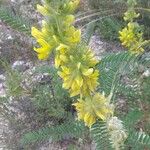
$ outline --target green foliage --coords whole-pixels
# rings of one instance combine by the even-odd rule
[[[89,43],[91,36],[92,38],[92,36],[94,33],[96,29],[97,31],[102,38],[109,40],[118,40],[118,35],[119,29],[120,31],[123,26],[123,23],[115,18],[113,17],[109,17],[105,16],[107,17],[102,18],[94,22],[91,21],[91,23],[90,21],[86,28],[86,39],[89,39],[87,40]]]
[[[32,100],[34,104],[40,111],[39,116],[42,111],[46,112],[48,116],[56,118],[63,118],[67,117],[68,113],[67,112],[71,111],[72,106],[71,105],[72,100],[67,92],[67,91],[62,88],[62,82],[57,74],[57,70],[53,67],[50,67],[46,65],[41,67],[36,68],[35,73],[36,74],[45,74],[46,72],[46,79],[42,81],[40,81],[40,84],[34,85],[32,93]]]
[[[10,11],[10,8],[4,7],[0,7],[0,19],[14,29],[20,32],[22,32],[28,35],[32,34],[30,32],[31,29],[29,21],[27,19],[23,18],[20,16],[16,14],[16,15],[12,13],[14,12]]]
[[[133,130],[135,125],[136,125],[138,121],[142,118],[143,114],[142,112],[137,109],[133,109],[135,110],[130,110],[128,114],[124,117],[122,118],[124,122],[125,127],[129,129],[127,130]]]
[[[141,17],[139,21],[144,27],[145,28],[144,33],[147,39],[148,38],[149,40],[150,36],[150,12],[148,11],[146,11],[150,8],[150,4],[148,0],[138,0],[138,8],[141,8],[137,11],[141,11]],[[145,9],[147,10],[144,10]]]
[[[146,71],[149,63],[150,63],[150,59],[149,55],[144,54],[140,56],[131,55],[130,53],[126,52],[121,52],[119,53],[110,53],[103,57],[97,67],[100,71],[101,75],[99,80],[100,84],[99,90],[102,92],[104,91],[108,96],[111,91],[112,93],[113,91],[114,95],[113,99],[115,103],[117,100],[117,95],[126,96],[127,100],[132,100],[132,104],[134,101],[136,104],[134,107],[133,103],[130,107],[129,113],[124,117],[120,116],[122,119],[129,135],[125,144],[125,149],[127,148],[138,149],[149,146],[149,135],[140,132],[135,130],[136,127],[138,122],[142,119],[143,115],[141,111],[136,108],[138,103],[138,99],[142,98],[143,97],[141,96],[146,94],[149,88],[147,87],[149,87],[148,83],[144,82],[145,89],[142,85],[143,83],[142,77],[141,68]],[[98,145],[97,149],[103,149],[105,145],[103,144],[110,145],[108,143],[109,139],[101,143],[101,138],[106,139],[107,139],[108,133],[103,129],[107,129],[104,127],[100,127],[103,126],[98,123],[94,126],[93,127],[95,131],[94,133],[95,137],[94,139],[97,145]],[[143,89],[141,92],[142,86],[145,91]],[[148,78],[146,78],[147,82]],[[137,144],[132,144],[135,143]]]
[[[69,138],[79,138],[79,137],[81,138],[86,130],[86,129],[83,123],[81,123],[78,121],[71,120],[68,122],[66,122],[59,125],[55,125],[55,126],[53,125],[49,127],[45,127],[37,131],[32,131],[23,135],[21,142],[24,145],[29,144],[35,142],[41,141],[49,139],[51,139],[55,141],[64,140],[62,139]]]
[[[128,142],[128,145],[130,145],[131,150],[140,150],[146,148],[144,149],[149,148],[150,148],[150,136],[146,134],[145,133],[140,131],[141,132],[137,132],[135,131],[133,132],[129,132],[127,144]]]
[[[126,84],[121,82],[121,78],[127,74],[131,73],[134,69],[136,69],[137,62],[139,57],[134,56],[136,55],[131,55],[130,53],[126,52],[120,52],[118,53],[114,53],[108,54],[103,58],[102,59],[98,65],[99,66],[97,66],[101,73],[101,75],[99,81],[101,85],[99,89],[101,91],[103,91],[108,95],[111,91],[113,88],[113,91],[117,93],[118,92],[122,92],[130,94],[131,91],[134,95],[135,89],[133,89],[137,87],[128,87],[128,85],[124,85]]]
[[[11,68],[11,67],[8,63],[4,61],[3,63],[2,61],[2,66],[4,67],[6,76],[6,80],[7,94],[9,96],[19,97],[20,96],[23,94],[23,89],[21,85],[22,81],[22,75],[16,70]]]
[[[150,103],[150,94],[149,89],[150,81],[150,77],[145,77],[143,80],[143,82],[141,86],[143,88],[141,88],[143,95],[142,93],[142,97],[143,101],[146,101]],[[148,71],[148,70],[147,69],[147,71]]]
[[[105,149],[109,150],[113,149],[111,147],[111,143],[110,145],[111,141],[109,139],[109,135],[106,124],[103,122],[98,122],[94,124],[91,129],[91,133],[95,143],[96,143],[96,149],[99,150],[103,150]]]
[[[84,125],[84,124],[74,120],[72,105],[71,107],[72,100],[69,96],[69,94],[62,87],[62,83],[60,79],[57,74],[57,70],[53,67],[51,67],[47,65],[44,66],[36,68],[34,74],[46,74],[46,80],[41,81],[33,87],[31,95],[31,99],[36,108],[38,109],[37,114],[40,118],[47,116],[49,121],[49,125],[45,125],[45,127],[41,128],[40,129],[36,131],[32,131],[23,135],[21,142],[24,146],[28,145],[32,143],[34,144],[35,143],[46,140],[51,139],[54,141],[57,141],[62,140],[66,138],[81,138],[83,134],[84,134],[86,129]]]
[[[106,18],[101,21],[100,20],[97,24],[98,31],[100,35],[101,37],[102,35],[102,38],[109,40],[118,40],[118,33],[121,29],[123,27],[123,23],[119,20],[116,20],[118,19],[111,17],[113,18]]]
[[[94,8],[98,13],[93,12],[91,15],[91,16],[95,14],[100,18],[98,19],[92,18],[89,23],[88,23],[86,32],[87,36],[88,37],[93,34],[96,29],[98,30],[98,32],[102,38],[109,40],[118,40],[118,32],[123,26],[123,22],[121,18],[119,17],[123,14],[123,10],[125,6],[126,5],[122,2],[118,1],[107,0],[109,1],[104,0],[98,1],[100,0],[89,0],[89,7],[90,5],[92,9]],[[100,13],[99,12],[101,10],[102,13]],[[90,29],[91,26],[91,31]],[[97,14],[99,13],[99,15]],[[93,27],[94,25],[94,29]],[[121,8],[123,9],[120,9]]]

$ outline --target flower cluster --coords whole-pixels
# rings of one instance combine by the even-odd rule
[[[134,7],[135,7],[137,3],[136,4],[136,0],[128,0],[128,4],[129,8],[128,8],[127,12],[125,12],[124,16],[124,20],[128,22],[127,27],[126,27],[120,31],[119,32],[120,35],[119,38],[122,43],[122,45],[129,49],[130,52],[134,54],[140,54],[145,51],[144,50],[143,46],[146,41],[146,40],[143,39],[143,33],[141,29],[141,26],[136,22],[134,22],[134,18],[135,19],[139,17],[139,13],[136,13],[134,9]]]
[[[95,65],[99,62],[95,58],[91,50],[83,43],[81,43],[81,31],[75,28],[72,24],[75,18],[72,14],[79,2],[79,0],[71,0],[66,3],[59,3],[58,6],[56,2],[47,3],[45,2],[43,6],[37,4],[37,9],[42,15],[46,16],[42,24],[42,28],[41,31],[32,26],[32,34],[37,40],[37,41],[41,47],[33,49],[38,53],[38,59],[47,59],[52,51],[55,53],[55,67],[60,70],[58,73],[63,80],[64,81],[63,86],[64,88],[69,90],[71,96],[81,95],[85,96],[90,94],[90,92],[94,92],[95,89],[98,84],[97,80],[99,75],[98,70],[95,70]],[[52,7],[54,4],[55,3],[54,7]]]
[[[129,22],[127,26],[128,27],[126,27],[121,31],[119,32],[120,36],[120,40],[121,40],[123,46],[127,47],[132,53],[139,54],[143,52],[144,52],[144,50],[142,46],[144,41],[142,37],[143,35],[143,33],[138,30],[140,30],[140,26],[137,23],[133,22]]]
[[[73,104],[75,106],[78,113],[78,119],[80,120],[84,120],[84,122],[85,122],[87,126],[91,127],[96,121],[97,118],[99,118],[103,120],[104,121],[105,121],[112,116],[113,116],[114,108],[113,104],[110,104],[110,99],[105,97],[104,94],[96,93],[91,97],[87,97],[84,101],[83,99],[79,99],[77,103]]]
[[[34,48],[37,53],[39,59],[42,60],[47,59],[53,51],[55,58],[55,66],[58,70],[58,75],[62,78],[63,82],[63,88],[68,89],[71,97],[77,96],[80,97],[77,102],[73,104],[77,111],[78,119],[83,120],[88,127],[90,127],[99,119],[105,121],[109,120],[113,117],[114,109],[114,105],[110,103],[110,101],[112,94],[108,97],[103,94],[97,93],[96,90],[98,83],[99,72],[96,68],[97,61],[91,49],[85,43],[81,41],[81,31],[73,26],[73,21],[74,23],[75,18],[72,14],[76,8],[79,3],[79,0],[45,0],[43,6],[37,4],[37,10],[46,18],[42,22],[42,29],[40,30],[32,26],[32,34],[36,39],[39,46]]]
[[[45,20],[42,21],[42,27],[41,31],[34,27],[33,26],[31,32],[33,37],[35,37],[40,47],[34,49],[38,54],[38,58],[41,60],[47,59],[53,50],[55,49],[62,44],[65,44],[66,42],[66,45],[72,46],[77,43],[80,42],[81,32],[80,30],[76,30],[75,27],[71,26],[74,21],[74,16],[70,14],[76,8],[78,3],[79,3],[79,0],[73,0],[75,1],[71,1],[67,4],[62,3],[62,4],[57,5],[57,2],[53,1],[47,2],[45,1],[43,5],[44,6],[42,6],[38,4],[37,7],[37,11],[41,13],[44,17],[45,15]],[[65,12],[66,15],[64,15],[64,10]]]
[[[116,150],[120,150],[119,149],[122,145],[122,143],[126,140],[127,136],[127,134],[124,128],[121,119],[120,121],[117,117],[114,117],[110,118],[107,122],[107,127],[109,131],[110,135],[110,140],[112,141],[113,145],[113,146]]]

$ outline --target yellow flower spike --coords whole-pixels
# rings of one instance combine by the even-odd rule
[[[46,5],[42,6],[38,4],[37,5],[37,11],[43,15],[44,16],[48,16],[49,14],[49,13],[48,9]]]
[[[130,52],[132,53],[139,54],[145,50],[140,46],[142,42],[144,42],[143,38],[142,37],[143,34],[142,34],[138,32],[135,32],[140,29],[139,25],[138,24],[133,22],[129,22],[127,26],[128,27],[126,27],[119,32],[120,36],[121,37],[119,37],[122,43],[122,45],[129,49]]]

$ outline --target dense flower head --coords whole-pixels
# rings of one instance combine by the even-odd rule
[[[127,27],[123,28],[122,31],[119,31],[120,36],[119,37],[120,41],[121,41],[123,46],[124,46],[133,54],[139,55],[140,54],[144,52],[144,48],[143,47],[147,42],[147,40],[144,40],[143,37],[143,33],[140,25],[135,21],[133,20],[139,17],[141,15],[135,11],[135,6],[137,5],[137,1],[135,0],[128,0],[127,2],[128,6],[128,10],[124,13],[124,19],[127,23],[128,21]]]
[[[113,146],[115,149],[119,149],[123,144],[127,137],[127,134],[124,128],[122,121],[117,118],[118,117],[112,117],[108,119],[107,122],[107,128],[109,132],[110,136],[110,140],[112,141],[113,145]]]
[[[94,55],[90,49],[86,47],[79,46],[75,47],[70,50],[68,49],[70,48],[64,45],[60,45],[58,49],[59,49],[59,55],[58,53],[55,59],[55,63],[56,67],[62,66],[59,72],[58,73],[63,80],[63,86],[65,89],[69,89],[71,96],[75,96],[80,94],[85,96],[90,94],[90,91],[94,91],[99,83],[97,82],[99,75],[99,71],[95,69],[95,65],[96,65],[98,61],[95,59]]]
[[[130,23],[132,22],[128,23],[127,27],[126,27],[121,31],[119,31],[120,37],[119,37],[122,43],[122,45],[123,45],[129,49],[129,51],[133,52],[131,53],[139,54],[144,51],[143,47],[142,46],[143,41],[144,43],[143,37],[142,39],[143,33],[141,31],[140,26],[136,23]]]
[[[35,46],[34,50],[37,52],[39,60],[40,59],[47,59],[50,54],[52,51],[52,50],[56,45],[55,39],[52,36],[52,38],[49,36],[54,34],[53,28],[50,25],[49,27],[45,21],[43,21],[42,24],[42,29],[40,30],[36,29],[38,28],[32,27],[31,32],[32,36],[36,38],[37,42],[40,46],[41,47],[36,48]]]
[[[71,13],[74,11],[77,6],[79,2],[79,0],[70,0],[69,3],[65,3],[60,1],[60,3],[57,2],[53,0],[49,1],[44,1],[44,3],[43,5],[39,5],[38,3],[37,8],[38,12],[39,12],[46,17],[42,22],[42,29],[40,30],[34,27],[32,27],[31,33],[33,37],[35,37],[39,46],[40,47],[36,48],[33,49],[37,52],[38,56],[39,59],[43,60],[48,58],[52,51],[58,49],[61,44],[64,44],[69,46],[72,47],[81,41],[81,32],[80,30],[75,28],[72,24],[74,22],[75,18]],[[70,9],[65,11],[65,16],[63,11],[64,7],[68,7],[65,9]],[[58,59],[59,55],[58,52],[55,53],[57,54],[56,56]]]
[[[130,10],[126,12],[125,12],[124,16],[124,20],[127,21],[133,21],[133,19],[137,18],[141,15],[138,13],[137,14],[134,10]]]
[[[106,98],[103,94],[97,93],[96,92],[93,96],[89,97],[87,97],[83,100],[84,99],[79,99],[77,103],[73,104],[74,105],[76,109],[78,114],[78,118],[79,120],[83,120],[87,126],[91,127],[95,122],[96,122],[97,118],[102,119],[104,121],[106,121],[109,117],[113,115],[114,108],[113,104],[110,104],[110,102],[109,98]]]

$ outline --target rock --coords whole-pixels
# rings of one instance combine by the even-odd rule
[[[19,71],[23,71],[22,72],[30,68],[30,63],[26,63],[23,61],[15,61],[12,66],[12,69],[15,69]]]
[[[0,83],[4,82],[6,78],[3,74],[0,74]]]
[[[150,70],[146,70],[143,74],[144,77],[149,77],[150,75]]]
[[[5,88],[3,83],[0,83],[0,97],[6,97],[6,93]]]
[[[105,51],[104,46],[104,42],[101,41],[99,37],[100,36],[95,35],[93,37],[92,35],[89,45],[90,47],[94,52],[97,59],[101,59],[101,57],[100,57],[102,53],[106,52]]]

